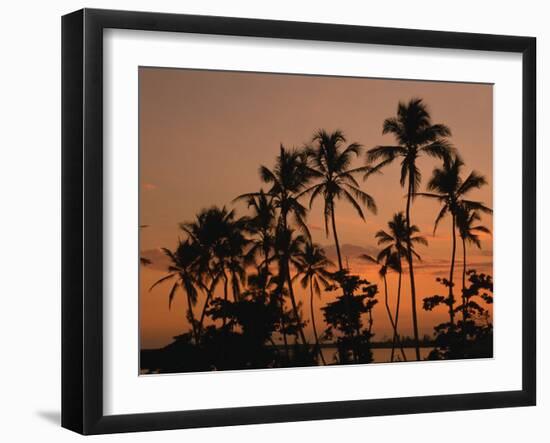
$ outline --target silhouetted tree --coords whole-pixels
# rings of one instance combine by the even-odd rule
[[[475,171],[471,172],[466,179],[462,179],[461,174],[464,164],[458,155],[453,158],[445,158],[442,166],[434,169],[430,181],[428,182],[427,189],[434,192],[419,193],[418,195],[435,199],[440,202],[441,208],[436,218],[434,225],[434,235],[436,231],[439,223],[447,214],[451,214],[452,252],[448,283],[449,296],[449,312],[451,325],[454,325],[454,295],[453,293],[454,281],[453,282],[456,251],[456,234],[457,216],[460,206],[465,210],[477,210],[490,213],[490,209],[480,202],[465,199],[466,194],[487,184],[485,177]]]
[[[401,265],[396,252],[392,252],[388,254],[383,254],[382,251],[376,257],[366,254],[359,255],[359,258],[371,263],[374,263],[380,266],[379,270],[379,274],[383,281],[384,285],[384,302],[388,318],[392,327],[393,333],[391,360],[393,363],[394,357],[394,346],[396,338],[400,347],[402,355],[404,361],[406,361],[406,356],[397,331],[397,327],[394,320],[389,303],[388,293],[387,276],[388,270],[391,269],[399,274],[398,285],[398,294],[400,293],[401,279]],[[397,308],[399,305],[399,294],[398,296]]]
[[[289,297],[298,329],[303,345],[307,345],[307,341],[304,333],[298,304],[295,297],[290,271],[290,264],[296,263],[296,259],[299,255],[302,248],[306,241],[305,237],[301,235],[295,235],[293,230],[280,225],[277,229],[275,243],[276,258],[278,261],[279,272],[285,276]],[[280,283],[279,291],[283,291],[284,285]]]
[[[332,274],[326,269],[334,264],[327,258],[323,249],[319,246],[310,242],[306,242],[303,249],[298,253],[293,262],[297,272],[293,279],[293,281],[299,278],[302,286],[305,290],[309,285],[310,295],[310,314],[316,345],[316,351],[322,362],[326,364],[324,357],[321,350],[315,321],[314,308],[314,292],[319,298],[321,294],[320,282],[326,290],[332,278]]]
[[[262,281],[264,285],[262,289],[265,297],[265,286],[268,282],[270,273],[269,266],[272,256],[271,254],[274,246],[275,226],[275,208],[272,197],[268,196],[262,189],[258,194],[245,197],[248,207],[253,212],[248,223],[247,228],[254,236],[251,241],[252,246],[248,252],[249,257],[261,256],[261,259],[258,268],[258,275],[264,275]]]
[[[200,253],[196,245],[188,241],[184,242],[180,241],[176,250],[173,252],[166,248],[162,249],[165,255],[169,258],[170,262],[168,269],[168,274],[160,279],[151,286],[150,291],[159,284],[169,281],[175,280],[169,293],[168,302],[169,310],[174,297],[178,289],[182,289],[186,294],[188,310],[186,316],[191,324],[195,343],[199,343],[199,333],[196,322],[194,317],[193,308],[197,301],[198,295],[197,287],[200,285],[196,275],[196,264],[199,257]]]
[[[479,274],[474,270],[468,271],[470,286],[465,289],[464,293],[466,320],[459,320],[456,325],[450,322],[445,322],[434,327],[435,335],[435,347],[427,359],[447,359],[484,358],[493,357],[493,327],[490,318],[489,311],[479,303],[483,302],[488,305],[493,304],[493,286],[492,277],[483,273]],[[446,305],[450,304],[449,296],[434,295],[423,299],[423,307],[426,311],[430,311],[442,304]],[[435,279],[445,287],[449,286],[449,280],[442,278]]]
[[[417,165],[417,159],[422,155],[443,159],[450,156],[452,149],[446,138],[451,135],[450,129],[442,124],[432,124],[431,117],[426,106],[421,98],[413,98],[407,103],[399,102],[396,116],[386,119],[383,124],[383,134],[392,133],[398,144],[389,146],[378,146],[368,151],[367,160],[368,164],[376,163],[366,175],[367,176],[382,169],[398,158],[402,159],[401,166],[400,183],[402,187],[407,186],[407,198],[405,215],[407,227],[412,225],[410,211],[412,202],[421,182],[421,173]],[[409,267],[414,338],[416,342],[415,348],[417,360],[420,360],[418,326],[416,304],[416,290],[413,263],[412,244],[408,239],[406,257]]]
[[[408,230],[405,218],[403,212],[397,212],[388,223],[388,231],[380,230],[375,234],[378,245],[384,247],[379,253],[376,261],[385,264],[398,273],[398,283],[397,298],[394,321],[394,333],[392,343],[391,361],[393,361],[395,348],[400,341],[398,330],[400,307],[402,275],[402,257],[406,257],[408,252],[407,243],[410,239],[412,254],[420,261],[420,257],[413,245],[422,245],[427,246],[427,241],[423,236],[418,235],[419,229],[415,224]],[[364,256],[367,260],[369,256]]]
[[[467,262],[466,258],[467,252],[467,244],[470,243],[481,249],[481,243],[479,239],[479,233],[491,234],[491,231],[486,227],[482,225],[476,225],[481,219],[479,212],[460,205],[458,208],[456,218],[456,224],[462,241],[463,253],[462,291],[462,306],[465,308],[466,304],[465,298],[466,284]],[[463,321],[465,321],[467,316],[466,308],[462,309],[462,313]]]
[[[336,228],[335,211],[336,200],[343,199],[353,206],[359,216],[364,220],[365,218],[361,205],[365,206],[375,214],[377,209],[374,199],[368,194],[360,189],[360,185],[354,177],[355,174],[367,172],[368,167],[351,168],[352,159],[361,153],[361,145],[354,142],[345,147],[346,139],[343,133],[338,130],[332,133],[328,133],[324,130],[320,130],[315,133],[312,141],[315,145],[307,150],[312,162],[312,176],[319,181],[305,190],[301,195],[310,195],[310,208],[317,197],[321,196],[324,201],[324,212],[325,228],[327,236],[329,232],[329,220],[331,221],[338,261],[339,270],[343,271],[343,266],[339,241]]]
[[[372,355],[370,341],[373,336],[372,329],[373,323],[372,310],[377,302],[375,298],[378,291],[377,286],[355,275],[350,275],[346,269],[333,274],[338,284],[328,288],[330,290],[335,290],[339,287],[343,288],[343,295],[337,297],[336,301],[329,303],[322,308],[326,323],[329,325],[325,332],[325,337],[331,339],[336,336],[336,342],[338,350],[338,359],[340,364],[355,363],[368,363],[372,361]],[[368,315],[368,326],[364,330],[362,317],[363,313]],[[355,295],[358,291],[360,295]]]
[[[276,242],[280,244],[277,250],[278,258],[280,286],[279,291],[282,295],[282,287],[287,284],[290,297],[295,317],[300,318],[292,286],[290,272],[290,252],[282,250],[280,246],[290,246],[289,218],[293,219],[295,225],[303,231],[309,238],[309,231],[305,223],[307,210],[298,200],[299,196],[305,188],[311,178],[311,170],[308,165],[308,157],[306,152],[294,149],[288,150],[281,145],[279,155],[276,159],[275,165],[272,170],[262,165],[259,170],[262,181],[272,186],[266,193],[271,197],[273,205],[279,210],[276,232]],[[303,328],[299,326],[299,333],[302,341],[305,346],[307,341],[303,332]],[[260,195],[257,193],[251,193],[238,196],[239,199]]]
[[[225,272],[228,257],[232,246],[230,239],[233,235],[237,236],[241,222],[235,223],[235,211],[228,211],[225,207],[221,208],[214,206],[200,212],[193,222],[180,223],[180,227],[189,237],[190,241],[194,243],[200,252],[197,262],[196,270],[201,286],[207,295],[199,322],[199,333],[202,333],[205,316],[216,287],[220,280],[224,279],[224,299],[227,299],[227,276]]]

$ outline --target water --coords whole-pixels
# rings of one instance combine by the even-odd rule
[[[373,348],[372,351],[374,363],[381,363],[390,362],[391,356],[391,348]],[[327,364],[334,362],[334,357],[337,351],[335,346],[327,346],[320,349]],[[415,361],[415,347],[405,347],[404,350],[407,361]],[[420,354],[421,360],[426,359],[430,352],[434,348],[428,347],[420,347]],[[394,361],[403,361],[400,349],[396,349],[395,354]]]

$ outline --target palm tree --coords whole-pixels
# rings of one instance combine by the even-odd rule
[[[275,214],[275,208],[273,204],[272,197],[268,196],[262,189],[258,194],[246,197],[247,207],[252,209],[252,215],[249,219],[247,226],[247,230],[255,236],[251,241],[251,247],[247,254],[251,258],[258,256],[263,257],[258,267],[258,277],[262,284],[262,296],[266,298],[266,289],[269,279],[269,264],[274,244]]]
[[[284,291],[284,283],[286,283],[291,303],[299,334],[303,344],[306,345],[307,341],[304,333],[300,315],[294,293],[292,281],[290,274],[290,263],[295,264],[295,257],[299,256],[301,250],[306,242],[306,238],[302,235],[295,235],[292,229],[279,226],[277,230],[275,244],[275,257],[278,261],[279,273],[284,276],[284,280],[280,278],[278,290],[282,298]],[[281,307],[284,315],[284,303]]]
[[[173,284],[169,293],[168,301],[169,309],[171,308],[171,304],[178,289],[184,290],[187,300],[187,317],[192,326],[193,336],[195,343],[199,344],[199,334],[195,320],[193,310],[193,306],[197,303],[198,293],[197,287],[200,286],[196,276],[196,265],[200,252],[195,245],[189,241],[184,242],[180,241],[176,250],[172,251],[166,248],[162,249],[164,253],[170,260],[170,264],[168,268],[168,274],[157,281],[151,286],[150,290],[161,283],[176,279]]]
[[[227,299],[227,276],[225,272],[228,258],[231,253],[231,245],[229,240],[236,232],[234,211],[228,211],[225,207],[221,208],[214,206],[200,212],[194,221],[180,224],[180,228],[189,236],[189,240],[194,243],[200,253],[197,261],[196,270],[201,287],[207,294],[199,322],[199,334],[202,334],[205,315],[215,289],[220,280],[224,278],[224,298]]]
[[[244,253],[252,242],[243,235],[250,221],[246,218],[240,218],[236,219],[227,219],[226,226],[225,238],[217,253],[219,265],[222,270],[224,281],[224,296],[227,301],[227,284],[231,279],[231,287],[234,301],[236,302],[240,300],[241,289],[242,285],[246,284],[246,267],[253,263],[253,258]],[[226,270],[229,275],[226,277]]]
[[[452,219],[451,224],[452,244],[451,261],[448,284],[449,288],[449,313],[451,326],[454,325],[454,308],[453,283],[456,251],[456,229],[458,212],[461,207],[465,210],[475,210],[488,213],[493,211],[480,202],[465,199],[464,196],[473,190],[478,189],[487,184],[485,177],[473,170],[466,179],[462,179],[461,174],[464,163],[458,155],[453,158],[446,158],[442,166],[434,169],[430,181],[428,182],[427,189],[435,192],[427,192],[417,194],[427,197],[435,199],[441,203],[441,208],[436,218],[434,225],[434,235],[436,231],[439,223],[446,215],[450,213]]]
[[[427,245],[427,240],[422,236],[417,234],[421,231],[416,225],[412,225],[409,230],[403,212],[397,212],[388,223],[388,231],[383,230],[379,230],[375,235],[378,245],[384,247],[379,253],[377,259],[380,262],[387,262],[390,268],[398,272],[398,286],[396,306],[394,321],[394,334],[392,342],[392,362],[394,354],[395,347],[400,341],[400,337],[398,333],[402,279],[402,266],[401,257],[407,257],[408,251],[408,241],[411,245],[411,254],[420,261],[420,256],[416,251],[414,245]]]
[[[359,184],[354,177],[354,174],[367,172],[368,167],[350,168],[353,158],[360,155],[362,147],[357,143],[352,143],[345,147],[346,139],[343,133],[338,130],[332,133],[328,133],[324,130],[318,130],[311,141],[316,145],[307,151],[312,161],[312,175],[321,180],[305,190],[301,195],[310,195],[310,208],[317,197],[322,196],[324,201],[324,210],[325,228],[327,236],[329,232],[329,219],[331,220],[332,228],[337,254],[339,270],[342,271],[343,267],[339,242],[336,228],[335,213],[335,200],[344,199],[354,207],[361,219],[365,219],[361,204],[366,206],[371,212],[376,213],[376,205],[374,199],[368,194],[361,190]]]
[[[413,98],[407,103],[399,102],[396,116],[386,119],[383,124],[383,134],[392,133],[398,144],[389,146],[378,146],[368,151],[367,159],[368,165],[376,163],[364,177],[380,170],[398,158],[402,158],[401,165],[400,183],[402,187],[407,187],[406,215],[406,225],[411,227],[411,204],[421,182],[421,173],[417,166],[417,158],[425,155],[441,159],[448,158],[453,150],[445,137],[452,135],[450,129],[442,124],[432,124],[431,116],[424,102],[419,98]],[[407,238],[407,251],[406,258],[408,263],[410,279],[413,327],[416,352],[416,359],[420,360],[419,340],[416,303],[416,291],[413,264],[412,242]]]
[[[297,272],[292,281],[301,277],[300,282],[305,290],[309,285],[310,293],[310,313],[313,331],[315,338],[317,352],[324,366],[326,363],[320,347],[319,340],[315,321],[314,308],[314,292],[319,298],[321,294],[320,282],[324,286],[325,290],[329,286],[331,278],[331,274],[327,271],[327,267],[334,265],[326,256],[324,250],[318,245],[307,242],[304,247],[297,255],[292,262],[295,267]]]
[[[481,244],[478,233],[482,233],[491,234],[491,232],[486,226],[480,225],[476,225],[477,222],[481,221],[481,217],[478,211],[473,210],[459,205],[456,218],[456,224],[462,241],[463,253],[462,291],[462,313],[463,321],[465,321],[467,315],[465,295],[467,263],[466,260],[466,247],[467,243],[473,244],[481,250]]]
[[[261,180],[272,187],[267,191],[267,195],[272,199],[272,203],[279,211],[276,229],[277,243],[287,247],[291,246],[291,232],[288,225],[289,218],[292,218],[296,225],[309,237],[309,231],[305,223],[307,209],[299,202],[298,198],[311,178],[312,172],[308,165],[308,156],[306,152],[293,149],[287,149],[281,144],[279,155],[276,159],[275,166],[271,169],[262,165],[259,170]],[[290,251],[278,249],[276,258],[279,265],[280,294],[282,299],[283,287],[286,281],[294,313],[298,321],[300,336],[304,345],[307,343],[300,322],[290,276]],[[259,192],[240,195],[236,200],[260,196]]]
[[[361,254],[359,258],[368,262],[376,264],[380,266],[379,271],[379,275],[382,279],[384,284],[384,299],[386,311],[393,331],[393,341],[397,337],[399,337],[389,303],[387,279],[387,273],[389,269],[393,270],[399,274],[399,292],[400,294],[401,272],[400,262],[395,251],[388,255],[381,254],[382,250],[376,257],[366,254]],[[399,342],[403,359],[406,361],[406,356],[402,345],[399,339]],[[392,342],[392,349],[391,360],[393,363],[394,357],[394,348]]]

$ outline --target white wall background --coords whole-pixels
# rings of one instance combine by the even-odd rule
[[[550,118],[550,94],[543,84],[543,77],[550,75],[550,31],[545,3],[536,0],[485,2],[465,0],[457,2],[395,0],[391,2],[317,1],[280,0],[268,2],[239,0],[205,0],[193,2],[158,0],[65,1],[56,0],[49,2],[13,1],[3,4],[0,31],[0,171],[0,351],[0,438],[4,441],[74,441],[84,438],[59,427],[60,397],[60,15],[82,7],[127,9],[384,26],[537,36],[538,42],[539,227],[549,222],[550,199],[540,197],[550,194],[549,180],[542,179],[542,171],[550,171],[550,157],[542,155],[545,124]],[[436,442],[444,439],[446,443],[470,441],[546,441],[550,435],[550,385],[545,377],[550,367],[548,345],[550,326],[543,323],[547,302],[544,295],[550,288],[550,283],[539,278],[539,325],[538,329],[539,371],[538,407],[526,408],[357,419],[121,435],[96,437],[94,441],[162,442],[188,440],[236,442],[272,442],[310,440],[321,442],[346,439],[380,441]],[[539,235],[539,251],[550,246],[549,234]],[[550,261],[539,253],[539,276],[550,265]],[[466,435],[458,431],[463,424]]]

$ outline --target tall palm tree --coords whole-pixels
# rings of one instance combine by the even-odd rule
[[[446,125],[433,123],[426,105],[420,98],[413,98],[407,103],[399,102],[396,116],[386,119],[383,124],[383,134],[393,134],[398,145],[378,146],[369,150],[367,156],[367,161],[372,167],[365,177],[384,168],[398,158],[401,158],[400,185],[407,188],[407,196],[405,216],[407,226],[412,226],[411,217],[411,204],[421,182],[421,173],[417,166],[417,159],[421,156],[428,156],[443,159],[450,156],[452,149],[446,138],[451,135],[451,131]],[[407,238],[407,251],[406,258],[408,263],[410,279],[413,327],[415,343],[416,359],[420,361],[420,357],[416,299],[416,290],[413,263],[412,242]]]
[[[365,166],[357,168],[350,168],[353,159],[361,153],[362,147],[357,143],[352,143],[346,146],[346,139],[341,130],[329,133],[324,130],[317,130],[312,140],[315,145],[307,150],[312,162],[312,174],[320,181],[305,190],[301,195],[310,195],[310,208],[317,197],[322,196],[324,203],[324,210],[325,228],[327,236],[329,232],[329,220],[331,221],[338,261],[339,271],[343,270],[342,260],[335,219],[335,206],[336,200],[343,199],[352,205],[363,221],[365,217],[361,205],[366,206],[371,212],[376,213],[376,205],[374,199],[368,194],[360,189],[360,186],[353,175],[366,172],[369,168]]]
[[[228,211],[225,207],[221,208],[214,206],[200,211],[193,222],[180,223],[180,228],[189,236],[189,240],[194,243],[200,252],[197,262],[196,270],[198,274],[201,287],[207,294],[199,322],[199,334],[202,334],[205,315],[215,289],[220,280],[224,279],[224,298],[227,298],[227,276],[225,272],[228,258],[231,252],[230,239],[238,229],[235,225],[235,211]]]
[[[296,226],[301,229],[309,238],[309,231],[305,222],[307,210],[299,201],[299,197],[311,178],[312,172],[308,165],[308,156],[306,152],[294,149],[287,149],[281,144],[279,154],[276,159],[275,166],[271,169],[262,165],[259,170],[261,180],[271,186],[266,194],[272,199],[272,203],[279,212],[276,229],[277,243],[287,247],[291,247],[291,232],[289,228],[289,219],[293,220]],[[277,261],[279,265],[279,283],[282,304],[283,285],[287,284],[295,317],[299,320],[299,314],[293,291],[290,274],[290,251],[277,248]],[[258,197],[260,193],[250,193],[239,196],[236,200],[245,199],[253,196]],[[300,323],[298,320],[300,336],[305,346],[307,342]]]
[[[416,225],[412,225],[409,229],[403,212],[397,212],[388,223],[388,231],[383,230],[379,230],[375,235],[378,245],[383,247],[378,256],[378,260],[389,260],[392,269],[398,271],[398,286],[396,306],[394,321],[395,326],[392,344],[392,361],[395,349],[400,339],[398,332],[402,279],[402,257],[407,257],[409,250],[408,245],[410,241],[410,251],[413,256],[419,260],[421,259],[415,248],[415,245],[422,245],[427,246],[427,241],[424,236],[419,235],[420,230]]]
[[[399,337],[394,319],[389,303],[387,279],[387,274],[390,269],[398,273],[399,277],[398,290],[398,302],[400,297],[401,275],[401,264],[396,251],[394,251],[389,254],[385,254],[381,251],[376,257],[366,254],[362,254],[358,257],[365,261],[379,265],[379,275],[382,279],[384,284],[384,299],[386,311],[393,331],[391,360],[393,363],[394,357],[394,347],[393,343],[397,337]],[[398,339],[403,360],[406,361],[406,356],[401,341]]]
[[[235,219],[228,220],[226,238],[224,243],[224,247],[219,257],[221,266],[227,269],[231,282],[232,293],[234,301],[238,301],[240,297],[241,288],[246,282],[246,267],[254,263],[253,257],[251,257],[246,253],[252,243],[244,234],[248,228],[249,224],[249,219],[245,217]]]
[[[245,199],[249,209],[253,209],[247,225],[247,230],[255,236],[251,241],[251,247],[247,254],[251,258],[261,255],[261,259],[258,269],[258,274],[259,280],[262,284],[262,297],[266,297],[267,286],[269,279],[269,264],[271,260],[271,254],[274,244],[275,216],[275,207],[272,201],[273,199],[262,190],[258,194],[247,196]]]
[[[316,345],[317,352],[323,364],[327,365],[321,350],[315,321],[314,306],[314,292],[319,298],[321,294],[320,282],[326,288],[330,285],[331,273],[326,269],[334,264],[326,257],[325,251],[319,246],[310,242],[306,242],[303,248],[293,260],[292,262],[296,269],[296,274],[292,280],[300,279],[301,286],[305,289],[309,286],[310,292],[310,314]]]
[[[491,232],[486,226],[475,224],[482,220],[478,210],[477,211],[459,205],[456,218],[456,224],[462,241],[463,255],[462,289],[462,313],[463,321],[465,321],[467,316],[466,302],[465,299],[466,276],[467,264],[466,257],[467,243],[471,243],[481,249],[481,244],[478,233],[482,233],[491,234]]]
[[[284,280],[279,278],[279,291],[282,299],[284,292],[284,286],[283,282],[286,283],[295,319],[297,323],[298,332],[303,344],[306,345],[307,341],[304,333],[300,315],[294,292],[290,271],[290,264],[296,265],[295,258],[300,255],[300,252],[306,242],[306,238],[302,235],[294,235],[294,231],[289,228],[285,228],[280,225],[277,229],[275,244],[275,256],[279,266],[279,273],[284,276]],[[284,304],[282,308],[284,315]]]
[[[431,192],[419,193],[418,195],[435,199],[440,202],[441,208],[436,218],[434,225],[434,235],[436,231],[439,223],[447,214],[451,214],[451,226],[452,242],[451,263],[448,282],[449,290],[449,312],[451,325],[454,325],[454,296],[453,292],[454,280],[453,282],[456,252],[456,229],[458,212],[461,207],[465,210],[475,210],[488,213],[492,212],[490,208],[486,207],[483,203],[466,199],[464,196],[473,190],[478,189],[488,183],[484,176],[475,171],[471,172],[466,179],[461,178],[461,174],[464,164],[458,155],[453,158],[448,158],[444,159],[443,165],[434,169],[431,178],[428,183],[427,188]]]
[[[187,317],[192,327],[193,336],[195,343],[199,343],[199,332],[194,318],[193,307],[197,303],[199,283],[196,274],[196,265],[200,252],[194,243],[187,241],[184,242],[180,241],[175,251],[172,251],[166,248],[162,249],[165,255],[169,258],[170,262],[168,269],[168,274],[157,281],[151,286],[150,291],[156,286],[166,281],[175,280],[169,293],[168,302],[169,310],[175,295],[179,288],[185,292],[187,300]]]

